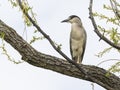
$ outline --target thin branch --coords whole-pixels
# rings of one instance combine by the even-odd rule
[[[33,25],[35,27],[36,27],[37,30],[45,37],[56,51],[61,55],[70,63],[76,66],[85,76],[86,78],[87,76],[87,72],[78,64],[65,55],[58,47],[56,47],[53,41],[49,36],[49,35],[46,34],[36,23],[30,16],[27,12],[24,11],[21,0],[18,0],[18,3],[20,7],[23,12],[27,17]]]
[[[97,25],[93,16],[92,5],[93,7],[93,0],[90,0],[89,11],[89,18],[90,18],[94,28],[95,33],[100,37],[100,39],[104,40],[104,41],[113,47],[120,50],[120,46],[117,45],[110,41],[110,40],[100,33],[97,27]]]

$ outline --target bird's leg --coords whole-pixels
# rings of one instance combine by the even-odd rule
[[[73,56],[73,60],[77,63],[77,59],[78,59],[76,55],[74,58]]]
[[[81,63],[79,61],[79,55],[77,58],[77,63]]]
[[[80,63],[80,57],[78,55],[77,59],[77,63]]]

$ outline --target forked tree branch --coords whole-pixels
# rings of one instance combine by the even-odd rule
[[[112,42],[107,38],[99,32],[97,25],[93,16],[92,5],[93,7],[93,0],[90,0],[89,9],[89,16],[93,25],[95,33],[100,37],[100,39],[104,40],[104,41],[113,47],[120,50],[120,45],[117,45]]]
[[[56,46],[55,45],[53,41],[49,36],[50,35],[48,35],[40,28],[41,27],[37,25],[37,24],[30,16],[27,12],[26,13],[22,4],[21,0],[18,0],[18,3],[22,11],[27,17],[36,29],[45,37],[56,51],[62,56],[70,63],[74,65],[83,73],[86,78],[88,77],[87,74],[87,72],[81,67],[79,67],[81,66],[72,60],[67,56]]]
[[[29,44],[24,40],[23,39],[23,38],[16,33],[15,30],[8,26],[0,20],[0,34],[5,34],[4,39],[7,42],[14,48],[19,52],[22,57],[22,59],[30,64],[35,66],[38,67],[48,69],[65,75],[81,79],[93,82],[100,85],[101,86],[107,89],[108,90],[119,90],[120,88],[120,78],[119,78],[113,74],[112,74],[101,68],[95,66],[87,65],[80,65],[80,67],[84,68],[84,69],[90,77],[86,78],[84,74],[73,65],[62,59],[52,56],[41,53],[36,50]],[[105,75],[108,74],[108,76]],[[81,88],[81,85],[80,86]]]
[[[21,54],[23,60],[27,62],[32,65],[39,67],[41,67],[47,69],[52,70],[59,73],[73,77],[89,81],[96,83],[105,88],[108,90],[119,90],[120,86],[120,78],[119,78],[115,75],[111,73],[110,73],[103,69],[95,66],[85,65],[78,65],[78,67],[73,63],[71,64],[64,60],[53,56],[48,55],[41,53],[36,50],[24,40],[23,40],[21,36],[18,35],[15,31],[15,30],[8,26],[0,20],[0,33],[4,33],[5,34],[4,39],[7,42]],[[32,20],[29,21],[33,21],[34,22],[32,22],[34,26],[37,24]],[[37,25],[36,29],[37,28],[38,30],[41,28]],[[87,76],[86,78],[86,73],[83,72],[87,72]],[[107,76],[105,75],[109,73],[109,75]],[[49,38],[48,34],[47,37]],[[28,18],[30,19],[32,17]],[[83,71],[81,71],[82,68]],[[80,69],[79,68],[80,66]]]

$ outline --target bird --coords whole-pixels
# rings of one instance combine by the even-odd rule
[[[76,15],[72,15],[70,16],[66,19],[60,22],[64,23],[62,22],[67,22],[71,24],[70,41],[69,39],[70,43],[70,51],[72,59],[73,60],[77,63],[80,64],[82,63],[83,58],[86,46],[87,36],[86,32],[84,28],[81,20],[80,17],[79,17]]]

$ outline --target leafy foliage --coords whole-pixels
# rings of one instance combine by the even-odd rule
[[[42,36],[40,37],[33,36],[32,40],[30,41],[30,45],[31,44],[38,40],[43,40],[45,37]]]
[[[120,62],[119,62],[115,63],[115,64],[111,66],[111,69],[110,67],[108,71],[115,73],[119,73],[120,71]]]
[[[104,13],[104,14],[96,12],[93,14],[95,18],[96,17],[100,19],[98,20],[103,20],[101,21],[108,24],[106,25],[110,27],[106,27],[105,25],[98,25],[98,28],[101,33],[116,45],[120,45],[120,30],[119,32],[120,26],[120,19],[119,15],[120,17],[119,13],[120,5],[116,0],[110,0],[111,4],[112,5],[108,5],[104,4],[103,6],[103,10],[106,10],[108,14],[109,11],[111,14],[112,15],[108,15]],[[109,71],[114,73],[119,72],[120,72],[120,63],[118,60],[118,62],[111,66],[111,68],[109,68]],[[100,57],[101,57],[105,54],[111,51],[112,49],[112,47],[108,47],[103,50],[104,51],[99,52],[97,56]],[[118,51],[119,53],[119,50]]]
[[[106,22],[108,27],[108,25],[111,27],[107,28],[103,25],[98,25],[98,28],[101,33],[103,33],[104,36],[109,38],[114,44],[118,45],[120,42],[120,32],[119,31],[120,23],[117,16],[114,14],[113,9],[110,5],[105,5],[104,3],[103,8],[105,10],[107,10],[107,12],[111,12],[112,14],[113,15],[108,15],[110,16],[104,14],[95,12],[93,15],[95,16],[93,17],[97,17],[104,22]],[[103,56],[103,54],[104,54],[108,51],[110,51],[112,47],[108,48],[107,48],[98,54],[98,56]]]
[[[0,33],[0,38],[2,38],[2,42],[0,48],[2,51],[2,55],[3,53],[6,57],[7,55],[8,60],[14,62],[16,64],[22,63],[24,61],[16,61],[12,56],[11,58],[11,54],[10,56],[5,46],[4,39],[4,33]],[[37,15],[32,11],[32,7],[30,7],[27,0],[22,0],[22,3],[24,7],[23,10],[24,8],[24,12],[26,12],[30,14],[33,20],[37,23],[37,21],[35,17]],[[31,27],[32,25],[32,24],[24,13],[23,12],[22,17],[23,19],[25,24],[24,24],[25,26],[24,30],[25,28],[24,32],[25,30],[26,32],[26,25],[27,27]],[[17,1],[19,0],[8,0],[11,4],[13,8],[19,8],[20,11],[20,9]],[[30,39],[30,44],[36,42],[34,41],[45,39],[43,37],[35,36],[35,34],[31,40]],[[37,29],[36,31],[35,29],[34,34],[37,33]]]
[[[0,33],[0,37],[2,40],[2,44],[1,42],[2,46],[1,44],[0,49],[2,49],[2,55],[3,53],[6,57],[7,55],[8,60],[14,62],[16,64],[22,63],[24,61],[20,62],[22,61],[17,61],[9,55],[5,46],[4,39],[5,34],[4,33]]]
[[[17,7],[18,6],[17,1],[18,0],[8,0],[11,4],[13,7]]]
[[[26,31],[27,32],[26,28],[27,30],[26,26],[29,27],[33,26],[32,25],[32,24],[29,20],[27,16],[26,17],[25,13],[29,13],[36,24],[37,22],[35,15],[36,17],[36,13],[34,13],[32,9],[34,8],[30,7],[30,6],[27,0],[22,0],[23,10],[20,9],[19,5],[17,0],[9,0],[7,1],[11,1],[10,2],[12,6],[17,8],[17,6],[20,10],[21,11],[25,12],[23,14],[22,12],[22,17],[24,21],[25,24],[23,25],[25,25],[24,32]],[[34,31],[33,35],[34,33],[34,35],[33,36],[31,40],[30,39],[30,44],[33,43],[38,40],[43,40],[44,38],[45,37],[40,37],[36,35],[35,34],[36,33],[39,31],[35,30]]]
[[[98,57],[102,57],[104,54],[109,52],[112,48],[113,47],[109,47],[107,48],[106,48],[102,51],[97,54],[96,56]]]
[[[22,16],[26,25],[28,26],[32,26],[32,24],[24,13],[29,13],[30,13],[31,16],[33,20],[37,23],[37,21],[35,17],[36,14],[33,12],[32,7],[30,7],[28,1],[26,0],[22,0],[23,10],[25,12],[21,14],[24,14]],[[7,0],[10,1],[11,5],[14,7],[18,7],[20,9],[18,5],[18,4],[17,0]]]

